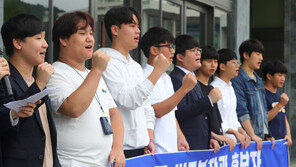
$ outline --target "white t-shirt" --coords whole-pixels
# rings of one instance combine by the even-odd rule
[[[111,124],[109,113],[109,108],[115,108],[116,104],[113,100],[103,79],[101,78],[96,94],[104,110],[105,114],[101,111],[99,104],[95,97],[85,112],[77,118],[71,118],[58,112],[57,111],[65,99],[69,96],[81,85],[88,74],[89,70],[83,71],[75,70],[67,64],[60,62],[53,63],[55,71],[47,86],[49,88],[55,87],[56,89],[49,94],[54,119],[57,131],[57,151],[60,162],[63,167],[102,166],[107,166],[109,153],[110,153],[113,141],[113,135],[105,135],[100,122],[100,117],[107,115],[109,123]]]
[[[226,135],[228,137],[232,139],[236,142],[237,142],[236,137],[233,135],[225,132],[229,131],[227,130],[230,128],[234,130],[238,131],[238,128],[241,127],[240,123],[239,123],[236,111],[237,103],[237,99],[231,82],[228,84],[218,77],[215,77],[212,83],[210,84],[214,87],[218,87],[220,90],[222,95],[222,99],[217,102],[218,108],[219,109],[222,120],[222,127],[223,131]]]
[[[155,123],[154,130],[154,134],[156,150],[157,153],[170,152],[177,152],[178,150],[177,139],[177,129],[176,122],[175,111],[177,108],[176,106],[174,109],[165,115],[160,118],[156,118]],[[174,94],[174,91],[172,83],[170,76],[166,73],[164,73],[159,79],[156,84],[152,92],[151,93],[150,97],[152,105],[164,101],[170,97]],[[143,69],[144,75],[147,78],[152,72],[154,68],[154,67],[148,64],[146,64]]]
[[[148,129],[154,129],[155,114],[150,102],[149,96],[154,86],[151,81],[144,78],[142,67],[129,56],[128,59],[123,55],[119,52],[113,49],[109,48],[102,48],[101,50],[106,52],[111,58],[106,69],[103,74],[103,77],[118,108],[121,114],[124,126],[124,150],[128,150],[137,149],[143,148],[149,144],[149,140]]]

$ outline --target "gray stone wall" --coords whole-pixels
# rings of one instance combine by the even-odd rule
[[[284,61],[288,68],[289,72],[286,78],[286,82],[284,90],[288,95],[290,100],[288,106],[287,115],[291,128],[292,139],[294,143],[290,149],[290,152],[291,166],[296,166],[296,143],[295,145],[296,139],[296,104],[296,50],[296,0],[285,0],[285,4],[284,37]]]
[[[233,19],[234,27],[234,35],[233,33],[234,40],[233,38],[234,44],[234,50],[237,54],[239,58],[238,49],[239,47],[242,42],[250,38],[250,0],[237,0],[235,1],[234,2],[234,8],[233,13],[234,21]]]

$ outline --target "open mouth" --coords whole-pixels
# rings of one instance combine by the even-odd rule
[[[88,49],[92,49],[92,45],[88,45],[84,48]]]
[[[46,52],[40,52],[40,55],[44,57],[45,57]]]
[[[139,37],[135,37],[134,39],[138,42],[139,41]]]

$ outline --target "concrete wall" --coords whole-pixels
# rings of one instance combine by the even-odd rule
[[[233,38],[234,44],[234,51],[236,51],[239,58],[238,49],[239,47],[242,42],[250,38],[250,0],[237,0],[235,1],[234,2],[233,15],[234,21],[233,19],[234,27],[234,36],[233,34],[234,40]]]
[[[296,121],[295,123],[296,115],[296,67],[295,69],[296,61],[296,7],[296,0],[285,0],[284,27],[284,61],[288,68],[288,74],[286,78],[286,82],[285,91],[288,95],[290,100],[289,102],[287,114],[288,118],[291,128],[292,139],[294,143],[290,149],[291,162],[291,166],[296,166],[296,143],[295,145],[296,137]]]

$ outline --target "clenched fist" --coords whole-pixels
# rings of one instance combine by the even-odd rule
[[[162,73],[166,72],[168,69],[172,64],[172,62],[167,59],[163,54],[158,55],[154,60],[153,63],[155,69]]]
[[[282,93],[280,97],[279,103],[284,106],[288,103],[289,99],[288,95],[286,93]]]
[[[219,88],[214,88],[210,91],[209,96],[211,100],[213,104],[214,103],[215,103],[221,99],[222,97],[221,90],[220,92]]]
[[[0,79],[1,79],[6,75],[10,75],[9,68],[9,66],[7,62],[4,58],[1,57],[0,60]]]
[[[43,90],[47,84],[51,77],[54,73],[54,67],[50,64],[49,64],[46,62],[39,64],[37,68],[37,74],[36,83],[40,89],[41,90]]]
[[[194,88],[197,83],[197,80],[194,74],[190,73],[186,74],[183,78],[183,80],[181,88],[182,89],[187,93]]]
[[[108,63],[110,59],[110,56],[105,52],[98,49],[99,50],[97,50],[93,53],[92,62],[92,70],[97,70],[102,73],[106,70]]]

